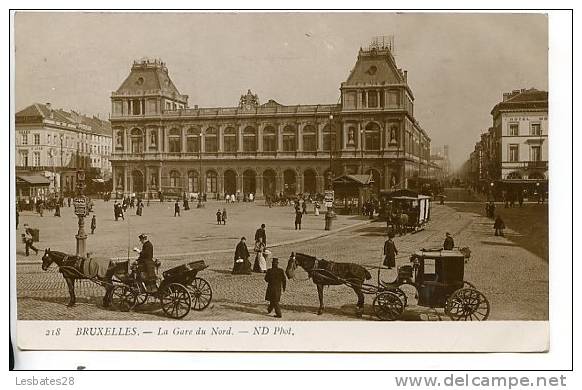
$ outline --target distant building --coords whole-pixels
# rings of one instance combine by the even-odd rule
[[[61,109],[53,109],[50,103],[42,104],[35,103],[16,113],[15,121],[16,127],[16,174],[26,178],[42,176],[46,178],[50,183],[47,187],[31,196],[47,195],[51,193],[69,192],[75,190],[75,171],[82,168],[88,173],[87,177],[99,180],[108,180],[111,175],[111,166],[109,159],[111,152],[111,128],[109,122],[93,116],[89,117],[73,111],[65,111]]]
[[[257,95],[249,91],[241,96],[237,106],[210,108],[188,107],[188,96],[180,93],[170,78],[166,64],[158,60],[135,61],[128,76],[111,97],[112,108],[111,121],[114,137],[114,147],[112,156],[114,188],[121,193],[148,193],[154,196],[160,191],[173,194],[205,192],[211,197],[228,193],[254,193],[258,198],[267,194],[284,193],[288,194],[321,192],[330,184],[330,178],[346,174],[372,174],[375,189],[406,188],[410,180],[429,171],[430,138],[414,117],[414,97],[407,81],[407,72],[397,67],[389,42],[375,40],[368,48],[360,49],[355,66],[340,87],[340,104],[284,105],[272,100],[261,104]]]
[[[447,178],[451,173],[451,166],[449,152],[449,145],[443,145],[442,148],[438,148],[435,150],[433,150],[433,155],[432,153],[429,161],[438,167],[438,170],[437,170],[442,177],[440,178]]]
[[[534,89],[522,89],[503,94],[503,100],[494,106],[491,112],[493,122],[493,126],[483,133],[470,156],[470,179],[473,185],[482,189],[493,187],[499,190],[526,189],[547,188],[548,174],[548,92]]]

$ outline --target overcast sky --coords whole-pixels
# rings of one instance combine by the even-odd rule
[[[215,14],[173,13],[19,13],[15,15],[16,110],[35,102],[51,102],[54,107],[107,117],[110,111],[110,96],[120,85],[128,74],[133,60],[145,57],[161,58],[169,68],[170,76],[181,93],[189,95],[189,106],[237,106],[241,94],[249,89],[258,94],[261,104],[272,98],[282,104],[321,104],[338,102],[340,83],[346,79],[357,58],[358,49],[368,44],[372,36],[394,35],[397,66],[408,71],[408,82],[415,96],[415,116],[432,139],[433,150],[444,144],[450,145],[452,162],[457,165],[466,160],[481,132],[491,126],[491,108],[502,99],[502,92],[531,87],[548,90],[548,29],[546,16],[539,14],[445,14],[347,13],[280,13],[276,14],[230,13]]]

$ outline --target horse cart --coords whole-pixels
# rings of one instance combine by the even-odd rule
[[[124,266],[130,271],[125,274],[116,274],[113,280],[112,301],[112,306],[123,311],[129,311],[153,298],[159,300],[163,311],[169,318],[180,319],[184,317],[193,309],[197,311],[203,310],[210,304],[212,297],[212,290],[210,284],[204,279],[197,276],[198,272],[208,267],[204,261],[200,260],[181,265],[162,272],[163,278],[158,278],[157,291],[148,290],[145,283],[141,279],[136,264]],[[156,275],[161,264],[157,259],[156,261]]]
[[[373,309],[376,316],[382,320],[395,320],[399,318],[407,305],[407,296],[401,288],[405,285],[410,285],[415,288],[419,306],[433,308],[443,308],[446,315],[453,321],[479,321],[486,320],[490,313],[490,304],[486,297],[471,283],[464,280],[464,271],[465,259],[471,255],[467,248],[448,250],[441,249],[431,250],[419,250],[411,255],[410,260],[414,265],[404,265],[398,268],[396,279],[390,283],[386,283],[380,280],[380,270],[378,270],[378,286],[364,285],[365,293],[376,293],[373,303]]]
[[[381,268],[378,268],[378,280],[376,285],[363,282],[372,278],[370,273],[361,265],[352,263],[338,263],[299,253],[291,255],[286,272],[288,277],[292,278],[297,264],[306,270],[318,288],[320,303],[319,315],[323,310],[323,285],[345,285],[353,289],[358,296],[358,315],[362,314],[364,303],[364,294],[375,295],[373,302],[373,313],[381,320],[397,320],[402,314],[408,303],[408,298],[402,287],[407,285],[414,287],[419,307],[443,308],[446,315],[455,321],[487,320],[490,312],[490,304],[486,297],[469,282],[464,280],[464,270],[465,260],[470,257],[470,250],[466,248],[449,250],[440,249],[420,250],[411,255],[410,260],[413,264],[400,266],[394,281],[387,283],[380,279]]]

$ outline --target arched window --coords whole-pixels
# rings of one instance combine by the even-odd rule
[[[243,151],[248,152],[254,152],[257,150],[256,135],[256,129],[253,127],[249,126],[244,129],[243,134]]]
[[[181,133],[180,129],[175,129],[175,128],[170,130],[168,140],[169,138],[169,152],[173,153],[177,153],[181,152]]]
[[[277,140],[276,131],[273,127],[269,126],[263,130],[263,151],[268,152],[275,152],[277,149]]]
[[[303,128],[303,151],[307,151],[308,152],[312,151],[316,151],[317,146],[316,137],[316,131],[314,127],[310,125],[308,125]]]
[[[209,127],[205,132],[205,152],[214,153],[218,151],[217,133],[217,129],[212,127]]]
[[[181,187],[180,183],[180,179],[181,177],[179,172],[174,170],[170,172],[170,186],[176,188]]]
[[[294,152],[297,150],[296,141],[296,134],[295,130],[296,129],[291,126],[286,126],[283,131],[283,151],[290,152]]]
[[[198,128],[189,128],[187,132],[186,139],[186,151],[189,153],[196,153],[200,152],[200,134],[201,130]]]
[[[372,122],[367,124],[364,131],[365,145],[365,150],[380,150],[380,126],[377,124]]]
[[[224,140],[223,138],[224,146],[224,152],[228,152],[232,153],[237,151],[237,137],[235,129],[231,127],[229,127],[224,130]]]
[[[206,174],[206,192],[213,193],[217,193],[217,173],[213,171],[208,171]]]
[[[329,125],[326,125],[323,130],[323,150],[327,151],[334,150],[335,150],[336,141],[335,132],[331,131]]]
[[[141,130],[137,128],[133,128],[130,133],[131,141],[131,152],[134,154],[138,154],[143,153],[143,134]]]
[[[197,193],[199,192],[198,187],[199,189],[199,177],[197,172],[195,171],[189,171],[188,174],[188,192],[191,193]]]

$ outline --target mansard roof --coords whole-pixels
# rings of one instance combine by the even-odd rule
[[[398,69],[393,56],[389,49],[385,48],[373,48],[365,50],[360,48],[357,61],[348,78],[344,85],[347,86],[361,84],[389,85],[392,84],[406,84],[406,80],[402,70]]]

